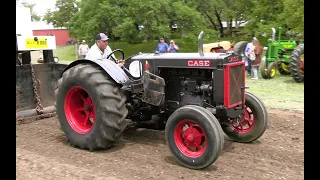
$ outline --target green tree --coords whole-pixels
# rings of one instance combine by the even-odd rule
[[[45,20],[48,24],[51,23],[52,23],[54,27],[64,27],[69,29],[69,23],[71,19],[79,10],[78,6],[79,2],[76,0],[57,0],[55,5],[56,9],[55,11],[51,11],[49,8],[43,18],[44,22]]]
[[[110,0],[82,0],[80,4],[80,10],[71,20],[71,24],[70,33],[76,37],[80,37],[84,39],[91,40],[97,32],[103,32],[112,38],[119,39],[133,43],[136,42],[148,41],[156,39],[160,37],[170,37],[172,32],[172,25],[178,26],[178,32],[182,35],[199,34],[199,29],[208,30],[208,35],[214,33],[213,31],[208,29],[203,17],[201,15],[196,9],[189,7],[182,1],[178,0],[174,1],[164,0],[148,0],[144,1],[134,0],[119,0],[115,2]]]
[[[21,2],[18,0],[16,0],[16,5],[19,5],[20,4],[27,8],[31,9],[30,10],[32,21],[39,21],[41,20],[41,16],[37,15],[38,14],[34,12],[34,8],[36,4],[34,3],[30,4],[26,2]]]
[[[283,0],[284,8],[283,12],[281,13],[279,18],[281,22],[284,22],[283,26],[287,28],[291,31],[297,34],[299,33],[304,34],[304,0]]]

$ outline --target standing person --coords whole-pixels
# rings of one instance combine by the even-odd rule
[[[168,52],[171,53],[177,53],[179,49],[178,45],[176,45],[174,40],[171,40],[170,43],[170,47],[169,45]]]
[[[156,52],[157,51],[161,53],[167,53],[168,52],[168,48],[169,48],[168,44],[164,42],[164,38],[160,38],[160,42],[158,44],[156,48]]]
[[[258,78],[258,70],[261,62],[262,50],[263,49],[258,40],[259,39],[255,39],[254,41],[253,39],[253,50],[256,57],[254,61],[251,62],[252,70],[253,74],[253,78],[250,79],[254,79],[257,80]]]
[[[79,48],[78,52],[81,57],[82,55],[83,60],[85,58],[87,53],[89,49],[89,46],[87,45],[85,40],[82,40],[82,43],[79,47]]]
[[[96,36],[95,41],[95,43],[96,44],[92,45],[87,54],[86,59],[93,60],[102,60],[106,59],[108,55],[112,52],[111,48],[108,45],[108,39],[109,39],[104,33],[100,33]],[[115,61],[117,61],[120,67],[123,67],[124,63],[123,60],[117,60],[117,59],[113,53],[111,56]]]
[[[249,75],[250,77],[251,73],[251,60],[249,58],[250,52],[252,51],[253,41],[258,39],[255,37],[253,37],[252,42],[248,43],[245,49],[245,54],[244,52],[245,56],[245,62],[247,65],[247,75]]]

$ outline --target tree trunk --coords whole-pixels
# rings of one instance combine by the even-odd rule
[[[232,36],[232,20],[234,19],[230,18],[228,28],[228,32],[229,36],[233,37]]]
[[[220,27],[219,31],[221,35],[221,37],[224,37],[223,29],[223,25],[221,20],[221,16],[220,15],[216,9],[215,7],[215,16],[217,17],[218,23]]]
[[[213,19],[209,16],[207,12],[205,12],[205,14],[209,20],[212,25],[213,25],[214,29],[214,30],[218,31],[217,25],[214,23]]]

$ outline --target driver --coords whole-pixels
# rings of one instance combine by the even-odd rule
[[[109,39],[104,33],[100,33],[96,36],[95,40],[95,44],[91,46],[91,47],[88,51],[87,55],[86,55],[85,59],[94,60],[101,60],[106,59],[108,55],[112,52],[111,48],[108,45],[108,39]],[[123,67],[124,63],[123,60],[117,60],[113,53],[112,55],[111,55],[114,60],[117,61],[120,67]]]

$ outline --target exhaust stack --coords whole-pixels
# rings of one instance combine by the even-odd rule
[[[204,56],[203,51],[203,41],[204,33],[205,32],[201,31],[198,37],[198,54],[199,52],[200,56]]]
[[[272,40],[274,40],[275,42],[276,38],[275,40],[276,36],[275,38],[276,34],[276,32],[275,28],[272,28],[272,33],[273,31],[272,36]]]

